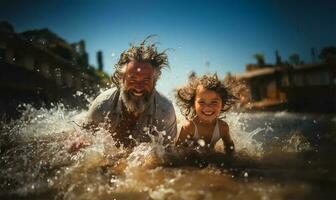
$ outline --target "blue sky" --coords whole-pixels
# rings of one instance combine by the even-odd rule
[[[106,73],[111,73],[113,68],[121,52],[129,47],[129,43],[133,42],[138,43],[147,36],[153,34],[159,35],[154,41],[157,42],[160,50],[170,48],[175,49],[168,51],[171,69],[164,71],[161,79],[158,83],[159,90],[166,94],[171,94],[172,89],[184,83],[189,72],[193,70],[199,74],[216,72],[222,77],[228,72],[235,74],[244,72],[246,64],[255,62],[252,54],[263,53],[267,63],[275,63],[274,50],[278,50],[284,61],[293,53],[299,53],[304,62],[310,62],[310,50],[313,46],[318,49],[327,46],[336,45],[336,4],[332,0],[316,1],[293,0],[253,1],[217,1],[213,0],[203,1],[196,0],[190,1],[165,0],[159,1],[123,0],[117,1],[99,0],[50,0],[46,1],[34,0],[30,1],[8,0],[2,0],[0,4],[0,20],[7,20],[12,24],[17,32],[33,29],[48,28],[69,42],[74,42],[84,39],[90,58],[90,63],[96,67],[96,51],[102,50],[104,55],[104,65]]]

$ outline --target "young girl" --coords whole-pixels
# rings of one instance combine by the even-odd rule
[[[218,78],[216,74],[212,76],[203,75],[201,78],[193,77],[189,79],[189,83],[184,87],[177,90],[176,99],[177,97],[177,104],[180,108],[182,113],[187,119],[186,123],[182,127],[177,142],[177,146],[187,145],[188,146],[196,146],[198,150],[212,150],[217,142],[218,142],[221,138],[224,144],[226,153],[230,153],[234,152],[234,144],[230,136],[228,124],[219,118],[219,115],[228,110],[236,98],[232,95],[224,85]]]

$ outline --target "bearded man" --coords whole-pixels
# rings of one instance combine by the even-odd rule
[[[169,100],[155,89],[156,83],[160,77],[161,71],[164,67],[168,67],[168,60],[166,52],[159,53],[154,44],[146,45],[144,40],[139,46],[133,45],[127,50],[122,53],[118,62],[115,66],[115,71],[112,76],[112,85],[115,86],[101,94],[95,99],[90,108],[88,114],[87,119],[90,124],[107,127],[110,132],[119,144],[126,146],[132,146],[137,142],[149,142],[152,134],[156,135],[161,134],[165,144],[172,143],[175,139],[177,130],[176,117],[173,105]]]

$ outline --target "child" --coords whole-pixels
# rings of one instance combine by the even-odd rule
[[[234,152],[234,144],[230,136],[228,124],[219,118],[219,115],[228,110],[236,98],[228,90],[221,81],[219,81],[216,74],[212,76],[205,75],[200,78],[194,77],[190,77],[188,85],[177,90],[176,99],[177,97],[177,104],[180,108],[183,115],[188,119],[181,129],[177,142],[177,146],[186,145],[198,145],[197,149],[208,150],[213,150],[218,140],[222,139],[225,147],[225,152],[228,154]]]

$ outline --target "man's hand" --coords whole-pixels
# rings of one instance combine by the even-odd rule
[[[83,148],[90,145],[91,144],[90,141],[82,136],[72,136],[66,140],[65,143],[65,148],[69,154],[70,153],[76,152],[82,148]]]

